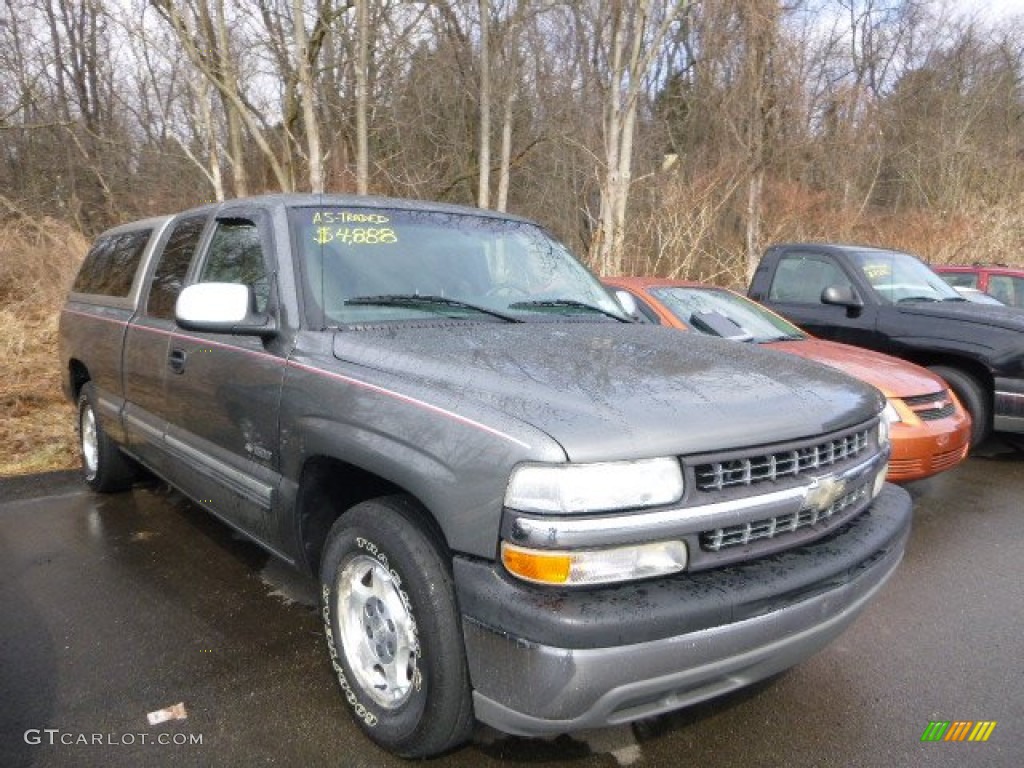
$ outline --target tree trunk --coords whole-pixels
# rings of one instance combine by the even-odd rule
[[[237,92],[237,81],[233,64],[228,54],[229,44],[223,0],[217,0],[217,24],[215,30],[217,52],[217,63],[223,82],[223,88],[219,88],[223,108],[226,116],[229,150],[229,158],[231,163],[234,192],[236,197],[244,197],[249,195],[248,175],[245,164],[245,155],[242,137],[242,121],[237,106],[228,94]],[[208,14],[204,1],[199,6]]]
[[[481,30],[480,41],[479,124],[479,168],[478,191],[478,208],[488,208],[490,204],[490,152],[491,88],[489,42],[490,34],[490,12],[488,0],[479,0],[479,9]]]
[[[746,213],[746,276],[748,286],[751,281],[760,259],[761,244],[760,239],[760,231],[762,204],[762,193],[764,177],[764,167],[754,169],[749,180]]]
[[[369,28],[367,0],[356,0],[357,30],[357,60],[355,76],[356,82],[356,137],[357,141],[356,176],[357,194],[362,195],[368,194],[369,186],[368,112],[368,50]]]
[[[508,194],[510,182],[513,117],[513,108],[515,100],[515,91],[510,87],[505,99],[502,126],[500,154],[499,179],[497,192],[496,209],[501,212],[507,211]]]
[[[297,66],[305,136],[307,145],[307,157],[310,192],[320,195],[324,190],[323,162],[319,126],[316,116],[315,103],[315,92],[303,8],[303,0],[293,0],[293,21]]]

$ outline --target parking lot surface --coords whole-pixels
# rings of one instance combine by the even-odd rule
[[[313,582],[296,574],[160,484],[139,485],[129,493],[103,497],[88,492],[72,472],[27,478],[0,480],[0,766],[398,766],[406,763],[375,748],[350,721],[327,663]],[[1024,760],[1024,509],[1024,454],[994,442],[959,468],[911,488],[915,501],[914,529],[904,564],[852,629],[815,657],[775,678],[720,700],[630,726],[540,740],[508,737],[480,725],[471,744],[433,762],[445,766],[549,765],[580,766],[1020,766]],[[986,743],[920,740],[931,721],[995,721]],[[150,726],[146,715],[181,703],[186,717]]]

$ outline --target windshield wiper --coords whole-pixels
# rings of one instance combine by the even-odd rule
[[[580,301],[569,299],[548,299],[546,300],[536,300],[515,302],[509,305],[509,308],[569,308],[584,309],[592,312],[596,312],[624,323],[632,323],[637,322],[630,318],[619,315],[603,308]]]
[[[950,296],[942,299],[942,301],[947,302],[951,301],[962,302],[966,302],[969,300],[964,297],[960,296]]]
[[[908,297],[903,297],[897,300],[897,303],[901,303],[913,301],[920,301],[937,302],[940,300],[932,296],[906,296]]]
[[[415,307],[419,305],[428,306],[444,306],[470,310],[495,317],[511,323],[521,323],[525,321],[520,318],[495,310],[469,302],[437,295],[421,294],[385,294],[356,297],[345,301],[344,305],[399,306]]]

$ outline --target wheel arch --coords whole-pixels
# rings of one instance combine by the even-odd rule
[[[77,401],[83,387],[92,378],[86,365],[80,360],[76,358],[71,358],[68,363],[67,370],[67,391],[73,401]]]
[[[934,366],[941,366],[958,369],[974,378],[983,386],[990,401],[993,396],[995,381],[991,370],[984,364],[967,356],[920,352],[915,352],[904,356],[907,360],[928,369]]]
[[[318,577],[321,564],[321,558],[328,534],[334,522],[355,505],[374,498],[393,495],[402,495],[410,499],[420,516],[415,522],[432,538],[442,554],[446,556],[450,554],[448,543],[440,525],[425,503],[407,489],[372,472],[329,455],[321,454],[308,457],[302,467],[296,499],[295,516],[302,563],[309,573]]]

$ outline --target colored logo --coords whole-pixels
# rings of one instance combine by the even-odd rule
[[[920,740],[924,742],[950,741],[960,742],[964,741],[979,742],[987,741],[997,725],[997,721],[931,721],[925,729]]]

